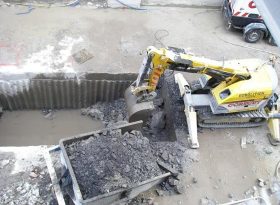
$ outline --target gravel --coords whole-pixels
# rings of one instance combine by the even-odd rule
[[[127,132],[121,135],[121,130],[113,130],[109,131],[105,131],[99,135],[92,136],[86,140],[79,141],[66,145],[66,150],[70,160],[84,199],[92,198],[92,197],[114,191],[120,188],[126,188],[138,184],[138,183],[152,178],[161,175],[161,171],[156,162],[156,160],[152,153],[148,139],[142,136],[141,132],[135,131]]]
[[[199,160],[199,154],[197,150],[192,150],[185,147],[181,145],[177,142],[150,142],[152,149],[153,154],[156,156],[157,160],[162,161],[168,164],[173,168],[181,172],[187,172],[190,167],[192,163],[200,161]]]
[[[0,168],[0,204],[19,205],[27,204],[31,205],[48,204],[57,204],[53,194],[51,190],[52,188],[51,182],[43,156],[44,148],[38,147],[2,147],[0,150],[0,162],[5,165]]]
[[[121,98],[112,102],[104,103],[99,102],[87,108],[83,108],[81,109],[81,113],[82,115],[86,115],[92,118],[97,120],[101,120],[105,125],[107,127],[111,127],[113,124],[122,122],[126,123],[128,119],[127,109],[125,101],[123,98]]]

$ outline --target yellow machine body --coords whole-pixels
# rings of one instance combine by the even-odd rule
[[[245,60],[243,64],[248,63],[251,67],[245,68],[249,70],[250,74],[250,78],[247,80],[242,80],[228,85],[226,81],[222,82],[216,87],[211,90],[212,95],[219,106],[223,106],[230,112],[235,112],[255,110],[259,109],[264,103],[268,101],[273,94],[276,88],[278,82],[275,70],[271,66],[266,64],[262,65],[262,63],[257,60],[249,60]]]
[[[147,50],[147,58],[143,63],[137,79],[126,92],[126,96],[130,96],[130,92],[133,97],[127,97],[127,99],[133,99],[133,103],[128,103],[128,108],[130,115],[135,115],[134,111],[140,113],[140,110],[144,110],[146,106],[140,106],[141,102],[145,101],[145,99],[150,99],[148,96],[156,90],[160,78],[167,69],[185,72],[203,74],[200,79],[202,90],[207,91],[201,95],[192,89],[187,81],[183,79],[183,76],[177,76],[177,83],[180,88],[180,93],[184,100],[186,108],[185,110],[189,126],[194,130],[195,125],[190,126],[193,121],[197,121],[196,112],[201,108],[198,106],[209,106],[213,114],[218,117],[226,117],[226,115],[222,116],[218,114],[229,114],[231,118],[238,116],[230,114],[241,113],[246,113],[241,115],[242,120],[247,119],[249,128],[250,124],[256,125],[255,120],[267,120],[272,137],[280,142],[279,131],[279,120],[280,116],[277,105],[278,96],[274,93],[278,85],[278,80],[276,72],[272,65],[259,59],[229,60],[231,61],[217,61],[192,55],[186,52],[182,49],[172,48],[164,48],[158,49],[150,46]],[[152,110],[152,104],[150,101],[148,110]],[[241,127],[245,127],[242,122],[237,120]],[[198,142],[193,138],[196,143],[193,147],[198,147]],[[227,124],[229,121],[224,120],[223,123]],[[133,109],[135,103],[137,108]],[[138,100],[140,96],[142,100]]]

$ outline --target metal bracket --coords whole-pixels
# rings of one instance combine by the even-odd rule
[[[56,198],[59,205],[66,205],[61,189],[59,185],[59,181],[56,174],[50,155],[51,152],[60,151],[60,147],[57,145],[45,150],[44,156],[47,166],[51,180]]]
[[[180,92],[180,95],[183,97],[185,106],[185,110],[184,110],[187,121],[188,129],[189,133],[189,137],[190,147],[195,149],[200,147],[199,146],[199,145],[197,133],[197,114],[193,107],[192,106],[192,102],[190,86],[186,80],[181,73],[177,73],[179,74],[175,74],[175,82],[178,84]]]

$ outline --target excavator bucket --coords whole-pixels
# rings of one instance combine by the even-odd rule
[[[125,99],[127,107],[129,122],[134,122],[140,120],[141,120],[145,123],[149,118],[151,114],[151,113],[154,109],[154,106],[153,101],[141,102],[137,102],[137,96],[134,95],[131,91],[131,87],[130,87],[126,89],[125,94]]]

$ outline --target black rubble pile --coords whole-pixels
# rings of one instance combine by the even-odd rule
[[[127,109],[125,101],[123,98],[111,102],[105,103],[103,103],[99,102],[87,108],[85,108],[81,109],[81,113],[82,115],[86,115],[92,118],[93,119],[101,120],[107,126],[105,127],[110,127],[112,124],[127,121],[128,117],[127,113]]]
[[[174,129],[179,129],[183,130],[187,132],[187,123],[184,111],[184,103],[183,99],[180,95],[180,93],[179,86],[176,84],[174,75],[170,71],[166,71],[164,77],[162,84],[164,85],[162,85],[164,92],[161,93],[161,97],[162,97],[165,103],[165,111],[171,122],[173,123]]]
[[[103,133],[92,136],[86,140],[75,142],[66,146],[66,150],[73,168],[84,199],[92,198],[92,197],[114,191],[120,188],[126,188],[134,185],[162,174],[161,170],[158,166],[155,158],[152,153],[148,139],[142,136],[141,132],[137,131],[133,131],[122,134],[120,130],[113,130],[109,131],[104,131]]]

